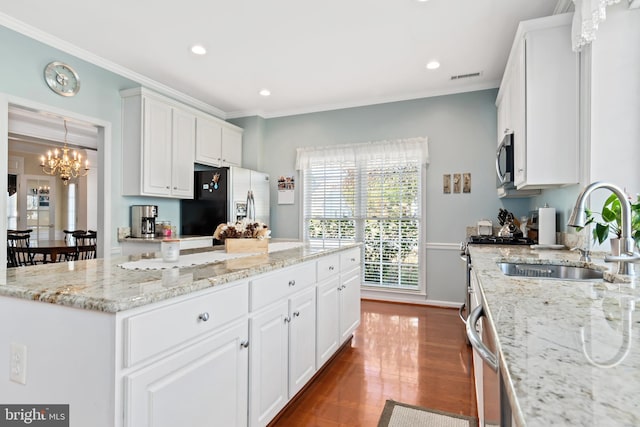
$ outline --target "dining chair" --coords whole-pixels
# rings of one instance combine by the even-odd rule
[[[75,260],[81,260],[92,259],[96,258],[97,240],[97,232],[90,230],[86,232],[82,232],[74,233],[72,235],[76,243],[76,247]]]
[[[33,255],[30,250],[30,234],[19,234],[7,233],[7,267],[14,267],[31,265],[35,264],[33,257]]]
[[[64,239],[67,245],[70,246],[75,246],[75,239],[73,236],[74,233],[83,234],[87,233],[85,232],[87,231],[79,229],[77,230],[65,230],[67,229],[63,230],[64,236],[65,234]]]
[[[73,234],[85,235],[86,231],[81,229],[75,230],[67,230],[63,230],[64,234],[64,239],[67,246],[71,246],[76,247],[76,239]],[[66,253],[59,255],[58,260],[62,262],[72,261],[77,259],[77,251],[73,251],[75,252]]]

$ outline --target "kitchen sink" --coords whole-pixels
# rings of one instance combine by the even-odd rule
[[[597,280],[603,278],[603,271],[586,267],[546,264],[537,264],[506,262],[500,262],[497,265],[505,275],[512,276],[536,278],[547,278],[565,280]]]

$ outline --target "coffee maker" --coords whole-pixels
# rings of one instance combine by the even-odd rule
[[[131,237],[138,238],[155,238],[155,224],[158,212],[158,207],[153,205],[131,205]]]

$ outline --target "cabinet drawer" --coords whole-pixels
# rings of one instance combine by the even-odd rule
[[[340,270],[344,272],[348,271],[360,265],[361,261],[361,252],[360,248],[354,248],[340,253]]]
[[[133,365],[159,353],[203,334],[213,331],[216,327],[247,314],[248,310],[248,286],[246,282],[228,288],[188,299],[139,314],[125,319],[124,333],[124,361],[126,368]]]
[[[270,303],[281,299],[295,292],[310,286],[316,282],[316,262],[308,262],[280,270],[250,281],[250,309],[253,311]]]
[[[318,282],[330,277],[333,275],[338,273],[340,261],[340,257],[339,254],[335,254],[324,257],[317,261],[317,278]]]

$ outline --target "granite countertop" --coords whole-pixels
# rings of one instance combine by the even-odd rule
[[[39,301],[85,309],[114,313],[239,280],[355,247],[360,244],[355,244],[333,249],[325,249],[302,245],[296,248],[211,263],[203,265],[161,270],[132,270],[121,268],[121,264],[142,259],[141,255],[124,256],[73,262],[65,262],[7,269],[0,273],[0,296],[6,296]],[[223,252],[223,248],[192,249],[181,251],[181,255],[209,251],[215,254]]]
[[[481,285],[483,304],[497,334],[500,370],[504,378],[516,424],[520,426],[640,426],[640,408],[637,404],[637,397],[640,393],[640,306],[636,310],[636,302],[640,302],[640,278],[605,274],[607,280],[616,279],[617,283],[605,281],[570,281],[504,276],[495,263],[501,261],[566,264],[579,266],[587,264],[579,261],[579,254],[565,250],[534,250],[526,247],[483,245],[469,245],[472,263]],[[602,258],[594,258],[593,266],[610,270],[616,268],[616,263],[605,264]]]

